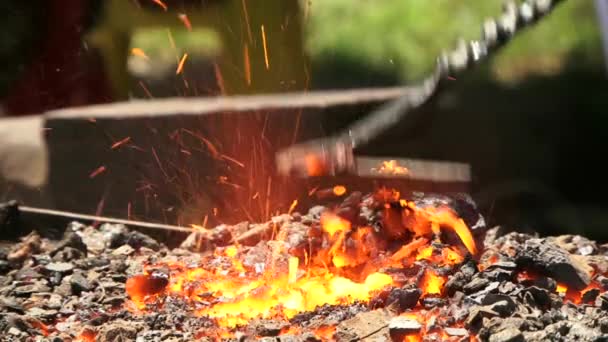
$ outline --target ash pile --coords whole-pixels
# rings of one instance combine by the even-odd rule
[[[0,341],[221,341],[480,341],[503,342],[528,341],[601,341],[608,340],[608,245],[600,245],[581,236],[538,237],[519,233],[506,233],[499,227],[487,230],[473,203],[466,199],[421,194],[405,200],[395,191],[382,190],[368,196],[357,192],[337,195],[328,205],[314,207],[305,214],[295,212],[277,216],[262,224],[246,222],[207,229],[199,226],[179,248],[170,249],[144,234],[119,225],[88,226],[72,222],[59,241],[47,240],[34,232],[23,238],[19,244],[5,245],[0,256]]]

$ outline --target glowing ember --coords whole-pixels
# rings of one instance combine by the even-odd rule
[[[403,267],[420,259],[432,265],[452,265],[463,262],[466,248],[476,252],[475,245],[466,225],[451,211],[439,208],[421,209],[406,201],[402,207],[398,193],[387,193],[369,199],[382,198],[388,202],[377,202],[380,211],[387,206],[393,210],[413,213],[415,220],[399,226],[404,234],[398,234],[399,240],[390,240],[390,235],[364,224],[349,221],[331,210],[326,210],[307,232],[309,246],[293,254],[294,247],[288,244],[288,232],[280,229],[273,232],[274,240],[251,247],[236,245],[216,248],[215,252],[202,257],[200,265],[187,266],[180,263],[164,263],[149,266],[152,270],[161,268],[168,269],[169,279],[151,273],[129,278],[126,289],[136,309],[146,310],[162,303],[166,296],[180,298],[190,305],[196,314],[213,319],[219,326],[230,329],[259,318],[289,319],[300,313],[314,310],[322,305],[348,305],[357,302],[369,302],[383,291],[404,284],[382,271],[388,267]],[[418,283],[424,295],[441,295],[446,279],[428,268]],[[464,247],[442,245],[437,234],[440,229],[432,229],[431,225],[454,230],[463,240]],[[335,327],[318,328],[316,334],[324,340],[334,333]],[[330,192],[336,195],[347,191],[336,185]],[[389,241],[400,243],[389,248]],[[295,200],[289,212],[298,204]],[[396,215],[397,222],[401,222],[400,215]],[[429,246],[431,240],[438,242]],[[256,261],[252,263],[251,254]]]
[[[446,280],[445,278],[438,275],[433,271],[429,269],[430,270],[426,270],[421,280],[420,287],[423,291],[423,295],[440,295],[442,292],[443,286]]]
[[[337,196],[343,196],[347,191],[346,187],[339,185],[338,185],[333,188],[333,193]]]
[[[132,55],[149,60],[149,58],[142,49],[138,48],[132,48],[131,53]]]
[[[372,171],[382,174],[395,175],[405,175],[409,174],[409,170],[405,167],[398,165],[398,162],[395,160],[390,160],[388,161],[383,161],[381,165],[377,168],[373,168]]]

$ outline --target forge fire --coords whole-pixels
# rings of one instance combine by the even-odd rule
[[[331,203],[311,208],[305,215],[295,212],[277,216],[264,223],[243,223],[206,229],[199,226],[179,247],[171,250],[144,234],[119,225],[84,226],[73,222],[60,242],[43,239],[35,231],[2,255],[1,328],[9,340],[30,341],[210,341],[222,340],[305,341],[548,341],[598,341],[608,336],[608,247],[578,236],[540,238],[520,233],[507,233],[500,226],[489,230],[470,199],[420,194],[404,199],[398,191],[383,189],[368,195],[339,190]]]

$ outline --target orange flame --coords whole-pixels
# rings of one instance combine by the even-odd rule
[[[423,295],[440,295],[442,292],[444,283],[447,282],[445,278],[438,275],[433,271],[429,269],[427,269],[424,274],[422,278],[420,283],[420,287],[423,292]]]

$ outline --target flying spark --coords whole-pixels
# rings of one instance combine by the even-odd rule
[[[106,171],[106,167],[102,165],[102,166],[99,167],[92,172],[90,173],[89,178],[93,179],[94,178],[100,174]]]
[[[179,14],[178,17],[182,22],[187,29],[187,30],[191,32],[192,30],[192,26],[190,21],[187,15],[185,14]]]
[[[267,44],[266,35],[264,25],[261,25],[262,38],[263,42],[264,53],[266,69],[269,69],[269,62]]]
[[[111,147],[112,150],[116,149],[123,145],[127,143],[131,140],[131,137],[127,137],[123,139],[114,143]]]
[[[167,11],[168,10],[168,6],[160,0],[151,0],[158,5],[163,8],[164,11]]]
[[[135,56],[143,58],[147,60],[149,60],[149,58],[141,48],[132,48],[131,50],[131,54]]]
[[[180,75],[178,74],[182,73],[183,69],[185,63],[187,58],[188,58],[188,54],[186,53],[185,52],[181,59],[179,63],[176,71],[176,75]]]

